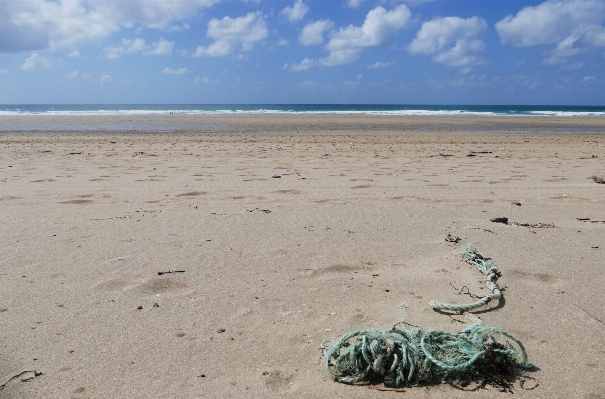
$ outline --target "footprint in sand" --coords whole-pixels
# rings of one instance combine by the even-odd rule
[[[174,278],[166,277],[154,277],[133,288],[133,291],[145,296],[155,296],[158,294],[165,296],[172,296],[185,295],[193,292],[193,289],[186,284],[178,281]]]
[[[206,192],[198,191],[194,191],[190,192],[178,194],[177,193],[176,197],[189,197],[205,195],[207,194]]]
[[[265,371],[262,373],[265,378],[265,383],[268,388],[277,389],[289,389],[293,388],[293,383],[295,379],[293,375],[284,372],[279,370],[274,370],[270,371]]]
[[[118,279],[114,279],[99,283],[95,285],[95,289],[102,291],[107,292],[121,291],[126,289],[135,287],[137,285],[129,285],[126,281]]]
[[[95,289],[106,292],[125,291],[130,291],[143,296],[155,296],[159,294],[163,296],[174,296],[191,294],[194,290],[186,284],[175,280],[169,277],[155,277],[138,283],[136,282],[130,282],[123,279],[114,279],[101,282],[95,285]]]
[[[533,273],[517,270],[513,270],[509,272],[508,271],[507,275],[513,277],[517,277],[522,279],[526,279],[540,282],[554,284],[558,283],[562,281],[562,279],[554,275],[549,274],[545,273]]]
[[[369,268],[365,267],[361,265],[353,265],[336,264],[317,269],[312,269],[304,274],[309,274],[314,276],[326,274],[338,274],[342,273],[345,274],[349,274],[356,273],[360,271],[368,270]]]
[[[289,190],[278,190],[273,192],[273,193],[286,194],[301,194],[301,192],[297,190],[291,189],[287,189]]]

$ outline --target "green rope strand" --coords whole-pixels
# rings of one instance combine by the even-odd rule
[[[497,267],[494,263],[480,255],[472,245],[468,244],[465,248],[460,249],[459,253],[466,262],[476,267],[485,277],[487,287],[493,292],[475,302],[468,304],[447,304],[434,300],[429,302],[429,305],[438,310],[449,310],[461,313],[482,307],[492,300],[499,299],[503,296],[497,282],[500,275]]]

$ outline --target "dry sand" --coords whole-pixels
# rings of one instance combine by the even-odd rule
[[[452,293],[463,286],[480,295],[486,292],[481,275],[459,259],[456,249],[469,241],[499,266],[505,299],[475,313],[488,324],[508,330],[522,340],[536,369],[528,373],[540,386],[528,391],[515,384],[514,395],[520,398],[605,398],[605,297],[602,286],[605,254],[605,185],[593,183],[591,175],[605,175],[605,134],[594,133],[605,126],[604,118],[479,118],[246,116],[242,117],[174,117],[165,124],[187,132],[136,132],[94,131],[97,126],[151,126],[164,117],[3,117],[0,138],[0,385],[1,398],[280,398],[284,397],[351,398],[486,398],[510,396],[491,388],[467,393],[449,385],[406,388],[405,393],[377,391],[366,386],[349,386],[333,382],[322,368],[320,342],[360,328],[389,328],[404,316],[398,305],[407,301],[407,322],[420,327],[457,332],[469,324],[465,317],[438,314],[427,304],[431,299],[464,304],[472,299]],[[507,216],[512,223],[554,224],[555,228],[515,226],[489,222],[493,216]],[[35,131],[6,131],[21,123]],[[445,240],[447,234],[462,238],[458,245]],[[40,131],[49,124],[69,130]],[[185,273],[157,274],[178,269]]]

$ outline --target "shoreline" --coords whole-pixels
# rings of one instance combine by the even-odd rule
[[[317,130],[345,130],[350,129],[358,131],[369,130],[411,131],[448,130],[459,132],[537,132],[544,131],[576,133],[580,132],[599,133],[605,132],[605,116],[568,116],[564,117],[542,116],[398,116],[372,115],[161,115],[66,116],[62,115],[28,115],[26,116],[4,116],[0,118],[0,132],[81,130],[86,131],[133,131],[168,132],[178,131],[189,132],[234,132],[246,130],[271,131],[298,129]]]

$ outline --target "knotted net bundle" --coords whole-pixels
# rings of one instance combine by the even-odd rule
[[[512,375],[512,366],[527,368],[534,367],[527,360],[526,350],[521,342],[508,332],[497,328],[489,327],[479,321],[457,334],[435,330],[414,329],[366,330],[352,332],[342,337],[338,342],[324,341],[322,346],[328,371],[336,381],[350,384],[371,380],[377,377],[383,378],[385,386],[397,387],[430,383],[473,381],[480,381],[501,385],[502,376]],[[505,345],[497,340],[503,336],[516,344],[518,349]]]

